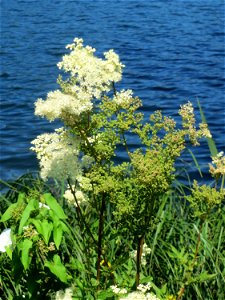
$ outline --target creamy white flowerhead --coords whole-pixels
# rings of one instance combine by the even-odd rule
[[[129,104],[131,100],[133,95],[133,91],[129,89],[127,90],[121,90],[120,92],[116,93],[116,94],[113,99],[117,104],[121,106]]]
[[[116,285],[113,285],[109,287],[112,289],[113,293],[118,295],[121,294],[127,294],[127,290],[124,288],[120,288]]]
[[[82,114],[92,111],[93,105],[93,101],[100,98],[103,93],[109,92],[112,88],[112,84],[121,80],[122,76],[122,70],[124,66],[120,61],[118,56],[112,49],[104,53],[105,60],[94,56],[95,49],[89,46],[84,47],[82,39],[75,38],[74,43],[67,46],[70,51],[70,53],[64,56],[61,62],[58,63],[58,68],[70,73],[71,82],[66,85],[66,89],[58,90],[48,93],[46,100],[38,99],[35,104],[35,114],[39,116],[44,117],[51,121],[56,119],[60,119],[68,124],[71,124],[71,122],[78,121]]]
[[[124,299],[135,300],[160,300],[160,299],[156,297],[157,296],[151,293],[146,293],[146,294],[139,291],[135,291],[130,293],[125,297],[120,298],[120,300]]]
[[[71,114],[76,121],[78,116],[79,117],[82,113],[87,112],[92,110],[93,105],[91,101],[92,97],[90,94],[79,89],[78,91],[70,94],[66,94],[58,90],[48,93],[46,100],[38,99],[35,105],[35,114],[47,118],[50,122],[56,119],[60,119],[64,120]]]
[[[10,246],[12,244],[11,235],[11,230],[12,229],[8,228],[4,230],[3,231],[0,235],[0,252],[6,252],[6,247]]]
[[[40,173],[42,178],[45,180],[48,178],[54,178],[60,180],[65,179],[69,179],[76,180],[77,176],[82,174],[81,165],[78,158],[79,152],[79,143],[78,139],[73,136],[71,136],[69,132],[63,128],[59,128],[61,129],[56,129],[54,133],[48,134],[48,133],[40,135],[31,143],[35,146],[30,149],[35,151],[39,160],[41,171]]]
[[[68,189],[67,189],[64,194],[64,198],[68,201],[68,203],[75,206],[80,205],[80,204],[88,201],[88,199],[87,195],[80,190],[77,190],[73,184],[70,188],[68,185]]]
[[[95,98],[99,98],[103,92],[107,92],[110,90],[112,82],[117,82],[121,80],[122,76],[122,68],[125,66],[120,62],[119,57],[113,50],[108,50],[110,51],[104,53],[105,60],[97,57],[95,55],[94,57],[95,49],[89,46],[84,47],[82,39],[75,38],[73,44],[66,46],[71,52],[67,55],[63,56],[62,61],[58,65],[59,69],[63,69],[65,71],[70,73],[72,77],[76,78],[78,87],[86,91]]]
[[[73,295],[72,288],[67,288],[65,291],[65,292],[61,290],[56,292],[56,296],[55,300],[71,300],[73,299],[72,296]]]

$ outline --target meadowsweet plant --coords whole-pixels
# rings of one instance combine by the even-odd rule
[[[128,229],[132,237],[137,240],[137,273],[136,284],[139,285],[140,268],[144,242],[144,233],[151,223],[154,212],[161,195],[167,192],[175,177],[175,160],[185,148],[188,138],[195,146],[202,136],[211,136],[205,124],[200,124],[200,129],[196,129],[194,110],[190,102],[182,106],[179,111],[183,121],[183,128],[179,129],[173,119],[163,116],[161,112],[157,111],[150,116],[149,122],[143,123],[143,116],[138,110],[142,104],[141,100],[133,95],[133,90],[117,90],[115,84],[121,80],[124,66],[120,61],[118,55],[112,50],[104,53],[104,58],[95,57],[95,49],[83,45],[83,40],[76,38],[73,44],[66,46],[70,51],[57,66],[67,74],[65,80],[60,74],[58,81],[60,89],[48,94],[46,100],[38,99],[35,105],[35,114],[51,121],[59,118],[65,126],[50,134],[42,134],[34,140],[32,150],[36,152],[40,163],[42,179],[48,178],[63,179],[67,181],[69,189],[64,196],[71,204],[73,201],[79,212],[81,203],[86,202],[95,209],[99,215],[98,248],[97,280],[100,280],[100,262],[102,258],[102,237],[106,208],[108,204],[112,204],[114,216],[120,225]],[[130,150],[125,137],[128,132],[138,137],[143,145],[135,151]],[[114,164],[117,147],[125,147],[129,161],[118,164]],[[84,183],[88,183],[88,189]]]
[[[33,139],[31,150],[36,153],[40,166],[40,176],[45,183],[52,179],[62,183],[63,191],[60,195],[61,201],[66,209],[67,215],[50,193],[28,196],[22,195],[14,206],[15,212],[10,207],[2,217],[1,221],[17,224],[12,228],[14,239],[21,246],[12,245],[12,254],[17,248],[17,258],[28,273],[34,256],[38,255],[42,270],[48,270],[62,283],[56,293],[56,299],[71,298],[74,292],[79,299],[97,299],[106,299],[111,296],[117,299],[160,299],[150,291],[150,285],[145,285],[141,273],[146,268],[153,254],[151,247],[146,241],[146,235],[155,225],[157,212],[164,199],[170,199],[171,187],[176,177],[176,161],[189,144],[197,146],[201,138],[211,138],[206,123],[196,124],[193,105],[189,102],[181,106],[178,112],[181,118],[179,125],[174,119],[163,115],[162,111],[155,111],[146,122],[140,110],[142,102],[131,89],[118,89],[124,66],[120,61],[119,56],[112,50],[105,52],[101,58],[95,55],[95,49],[89,46],[85,46],[82,39],[75,38],[72,44],[66,47],[68,52],[58,64],[60,74],[57,81],[60,88],[48,93],[46,99],[38,99],[35,104],[35,115],[45,118],[50,121],[60,120],[63,125],[52,133],[44,133]],[[205,213],[205,207],[212,210],[215,204],[221,202],[220,192],[194,183],[192,196],[188,198],[194,210],[201,215]],[[217,178],[223,171],[224,160],[220,154],[214,159],[209,171]],[[127,135],[132,135],[140,145],[138,149],[131,148],[127,140]],[[68,249],[73,249],[73,242],[82,248],[73,258]],[[117,270],[121,263],[127,271],[128,277]],[[124,162],[118,159],[119,150],[126,154]],[[131,252],[136,257],[129,257]],[[82,283],[89,281],[89,286]],[[63,244],[68,240],[68,245]]]

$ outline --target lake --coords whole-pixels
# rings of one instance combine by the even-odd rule
[[[51,123],[34,116],[34,103],[38,97],[45,98],[48,92],[57,88],[56,79],[58,75],[57,63],[66,52],[65,46],[73,41],[74,36],[84,38],[84,43],[96,48],[98,55],[112,48],[118,53],[122,61],[126,66],[121,84],[117,85],[119,89],[126,88],[133,89],[135,94],[143,100],[143,111],[147,118],[150,113],[157,109],[161,109],[164,114],[176,117],[180,105],[190,100],[197,109],[197,98],[201,103],[209,126],[219,151],[225,150],[225,130],[224,71],[225,67],[224,60],[225,55],[224,44],[224,0],[171,0],[166,1],[142,0],[120,0],[114,1],[88,0],[54,0],[9,0],[1,2],[1,69],[0,73],[1,95],[0,135],[1,139],[1,180],[13,179],[28,171],[38,171],[38,164],[34,154],[29,150],[31,141],[39,134],[46,132],[50,132],[60,124]],[[202,147],[196,151],[197,158],[206,167],[211,158],[205,142]],[[134,145],[137,141],[131,141]]]

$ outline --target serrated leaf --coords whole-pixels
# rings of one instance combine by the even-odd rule
[[[60,219],[66,219],[67,217],[64,212],[62,208],[56,200],[51,194],[47,193],[43,195],[46,203],[47,203],[47,204]]]

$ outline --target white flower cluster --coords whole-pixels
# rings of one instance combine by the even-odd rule
[[[88,201],[88,199],[87,195],[80,190],[76,190],[74,184],[72,187],[71,185],[72,191],[69,187],[66,191],[65,190],[64,197],[68,202],[69,204],[77,206],[77,203],[80,204]]]
[[[193,144],[194,145],[199,145],[198,139],[199,139],[202,137],[210,138],[212,137],[210,132],[206,123],[201,123],[199,126],[199,130],[196,129],[196,122],[194,113],[194,109],[192,103],[188,101],[189,102],[181,106],[181,107],[179,111],[180,116],[182,117],[182,124],[184,129],[188,130],[188,133],[190,140]]]
[[[133,91],[129,89],[127,90],[121,90],[120,92],[116,93],[116,94],[113,99],[117,105],[123,106],[124,105],[128,105],[131,101],[133,95]]]
[[[71,50],[70,54],[64,56],[62,62],[58,63],[58,68],[70,73],[72,77],[76,78],[78,84],[76,88],[84,91],[92,97],[99,98],[103,92],[107,92],[110,90],[112,82],[117,82],[121,80],[122,75],[122,68],[125,66],[120,62],[119,57],[113,50],[108,50],[110,51],[104,53],[105,60],[98,58],[94,55],[95,49],[89,46],[83,47],[83,39],[75,38],[73,44],[67,46],[67,48]]]
[[[145,293],[149,290],[151,289],[151,283],[147,283],[146,285],[142,284],[139,284],[137,288],[137,290],[143,293]]]
[[[212,164],[208,165],[210,166],[210,173],[214,176],[221,176],[225,175],[225,159],[224,152],[220,151],[216,156],[212,157]]]
[[[151,247],[150,249],[146,243],[144,243],[143,248],[141,260],[141,263],[144,267],[147,263],[146,258],[147,254],[148,256],[151,252]],[[136,260],[137,254],[137,250],[133,250],[130,255],[134,260]]]
[[[66,92],[62,92],[58,90],[48,93],[46,100],[38,99],[35,104],[35,114],[46,118],[50,121],[57,119],[65,120],[69,123],[68,121],[76,120],[82,113],[91,111],[93,107],[92,101],[96,98],[100,98],[103,92],[108,92],[112,87],[112,83],[120,81],[122,77],[122,69],[124,65],[120,63],[119,57],[112,49],[104,53],[105,59],[102,59],[94,56],[95,49],[88,46],[84,47],[82,39],[75,38],[73,44],[66,46],[71,52],[63,57],[62,61],[58,63],[58,67],[66,72],[69,72],[74,83],[67,87]]]
[[[32,141],[33,147],[30,148],[36,153],[40,163],[41,171],[40,173],[42,178],[45,180],[48,178],[63,179],[68,178],[74,181],[79,174],[80,176],[82,172],[80,163],[78,159],[79,149],[79,141],[72,136],[64,129],[60,128],[61,129],[56,129],[54,133],[50,134],[45,134],[39,135],[36,139]]]
[[[12,244],[11,234],[11,230],[12,229],[8,228],[4,230],[3,231],[0,235],[0,252],[6,252],[6,248]]]
[[[67,288],[65,291],[65,292],[61,290],[57,292],[56,291],[56,296],[55,300],[71,300],[73,299],[72,296],[73,295],[72,288]]]
[[[53,91],[48,93],[46,100],[38,99],[35,104],[35,114],[40,116],[45,117],[50,121],[52,121],[58,118],[63,120],[69,116],[67,115],[72,115],[74,119],[74,117],[78,117],[84,112],[91,111],[93,105],[91,101],[91,95],[79,89],[77,92],[72,95],[62,93],[60,90]]]
[[[127,290],[124,288],[120,288],[116,286],[118,285],[113,285],[109,287],[112,289],[113,293],[118,295],[121,294],[127,294]]]
[[[157,296],[151,293],[145,293],[147,294],[137,291],[134,292],[130,293],[124,298],[124,297],[119,299],[121,300],[123,299],[136,300],[160,300]]]

